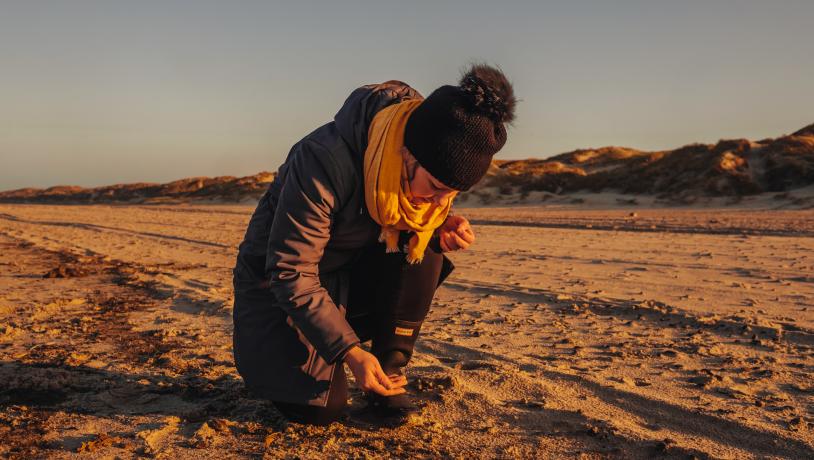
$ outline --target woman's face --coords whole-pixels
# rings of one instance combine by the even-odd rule
[[[402,147],[402,153],[405,163],[407,174],[407,180],[409,184],[408,190],[411,197],[410,201],[415,205],[433,202],[440,206],[445,206],[448,200],[452,199],[456,195],[458,191],[448,187],[434,177],[424,168],[419,164],[406,147]]]

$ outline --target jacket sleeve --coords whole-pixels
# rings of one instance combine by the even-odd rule
[[[324,360],[330,364],[341,357],[353,345],[359,343],[359,338],[342,315],[326,289],[321,285],[318,266],[330,236],[333,215],[340,205],[341,194],[337,193],[336,187],[343,178],[334,177],[332,181],[322,161],[331,162],[329,155],[319,155],[321,147],[313,143],[300,142],[293,150],[287,161],[287,170],[270,231],[265,269],[271,291],[278,305],[285,311]]]

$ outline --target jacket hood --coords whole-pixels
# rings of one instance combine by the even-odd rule
[[[420,93],[405,83],[397,80],[390,80],[383,83],[366,85],[356,89],[351,93],[335,116],[333,120],[341,136],[352,150],[361,157],[367,148],[368,140],[368,129],[373,118],[378,111],[391,104],[400,102],[407,99],[424,99]]]

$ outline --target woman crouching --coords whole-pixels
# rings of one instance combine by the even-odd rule
[[[296,142],[254,211],[239,250],[234,270],[234,355],[236,366],[251,393],[270,400],[291,421],[323,425],[341,418],[347,404],[348,386],[343,364],[347,364],[367,399],[370,413],[389,419],[402,418],[417,408],[405,388],[405,370],[436,290],[455,267],[444,253],[468,248],[476,239],[467,219],[450,211],[456,194],[468,190],[486,174],[493,156],[506,143],[506,123],[512,121],[515,102],[512,86],[498,69],[478,64],[465,73],[458,86],[444,85],[425,98],[405,83],[396,80],[361,87],[353,91],[332,120]],[[359,345],[371,340],[370,353]]]

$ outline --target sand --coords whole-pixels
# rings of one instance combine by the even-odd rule
[[[408,373],[410,388],[424,409],[401,427],[377,427],[360,415],[361,394],[353,388],[348,418],[325,428],[286,423],[272,407],[247,395],[231,359],[231,267],[253,206],[78,206],[0,205],[0,458],[115,458],[206,458],[258,457],[285,458],[813,458],[814,448],[814,212],[802,210],[627,208],[533,207],[461,209],[473,222],[478,241],[468,250],[449,254],[458,268],[437,293]]]

